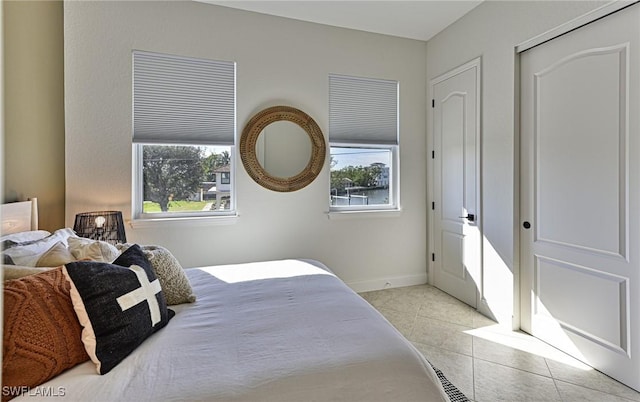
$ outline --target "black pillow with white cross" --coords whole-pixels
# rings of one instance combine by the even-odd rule
[[[88,261],[79,261],[66,264],[63,270],[71,285],[71,295],[76,313],[83,327],[82,339],[88,354],[97,367],[98,373],[103,374],[107,373],[133,351],[147,338],[167,324],[174,312],[167,308],[166,301],[159,282],[155,275],[150,263],[138,245],[134,245],[121,254],[112,264]]]

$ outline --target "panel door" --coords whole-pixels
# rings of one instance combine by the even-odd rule
[[[434,163],[433,175],[434,191],[433,215],[434,223],[434,246],[432,261],[433,284],[437,287],[473,307],[477,307],[478,291],[480,287],[481,243],[478,200],[479,194],[478,183],[479,147],[479,78],[480,60],[477,59],[448,73],[433,81]]]
[[[640,221],[638,212],[640,205],[640,152],[639,97],[640,6],[635,5],[529,50],[521,54],[521,284],[523,329],[635,389],[640,389]]]

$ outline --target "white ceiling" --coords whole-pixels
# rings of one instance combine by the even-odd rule
[[[475,7],[480,4],[483,0],[436,0],[390,1],[348,0],[337,1],[331,0],[275,1],[269,0],[256,0],[252,1],[232,0],[223,1],[213,0],[197,0],[204,2],[266,14],[346,28],[426,41]]]

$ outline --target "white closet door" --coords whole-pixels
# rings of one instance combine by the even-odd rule
[[[521,53],[521,256],[523,329],[635,389],[640,389],[640,128],[638,117],[640,113],[640,5],[635,5]]]

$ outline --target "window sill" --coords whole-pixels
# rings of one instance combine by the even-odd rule
[[[376,210],[372,209],[373,210],[333,210],[328,212],[328,219],[332,220],[353,219],[357,219],[384,218],[395,218],[400,216],[403,210],[399,209],[380,209]]]
[[[149,219],[133,219],[128,222],[131,228],[135,229],[156,228],[166,226],[177,227],[184,226],[195,227],[222,225],[230,225],[234,224],[238,221],[239,216],[237,213],[232,215],[214,216],[177,217]]]

